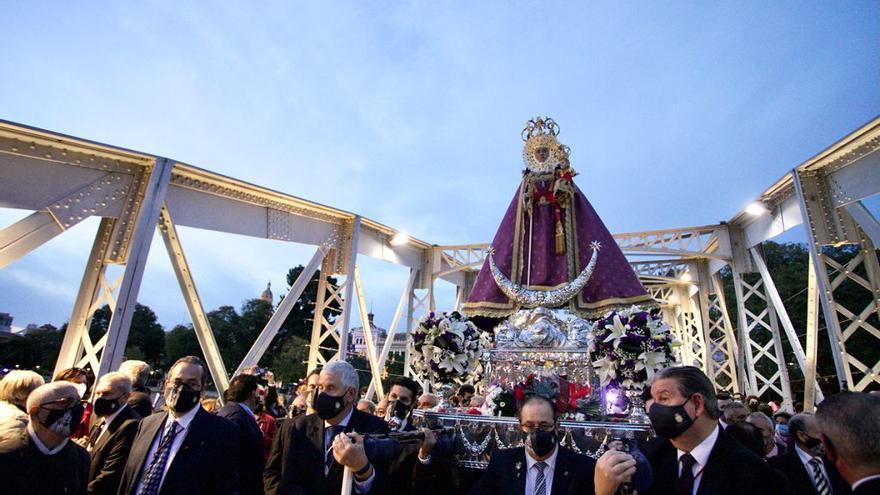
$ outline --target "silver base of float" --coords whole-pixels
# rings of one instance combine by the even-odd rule
[[[454,430],[454,458],[457,465],[467,468],[485,469],[493,452],[497,450],[522,446],[522,437],[518,421],[515,417],[488,416],[416,410],[413,414],[415,425],[420,427],[439,428],[448,428]],[[642,442],[652,437],[653,433],[649,424],[638,424],[610,421],[605,422],[573,421],[562,420],[560,424],[560,444],[578,453],[596,458],[602,455],[608,442],[615,439],[625,439]]]

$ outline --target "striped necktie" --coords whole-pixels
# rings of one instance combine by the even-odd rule
[[[819,495],[831,495],[832,492],[827,479],[823,473],[821,467],[823,463],[819,457],[813,457],[809,462],[812,467],[814,484],[816,488],[816,493]]]
[[[547,495],[546,479],[544,472],[548,465],[542,461],[538,461],[534,466],[538,471],[534,491],[534,495]]]
[[[151,462],[143,477],[141,487],[137,495],[156,495],[158,494],[173,442],[179,432],[181,427],[173,420],[165,431]]]

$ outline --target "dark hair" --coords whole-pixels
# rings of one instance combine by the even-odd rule
[[[700,369],[693,366],[677,366],[663,369],[656,373],[654,377],[654,381],[661,379],[673,379],[677,381],[679,392],[685,397],[689,397],[694,394],[699,394],[703,397],[704,406],[709,415],[713,419],[718,419],[720,416],[714,387],[709,379]]]
[[[725,431],[743,446],[763,459],[765,455],[764,450],[764,440],[762,432],[753,424],[745,422],[739,422],[728,426]]]
[[[200,366],[202,371],[201,378],[201,386],[204,387],[206,383],[208,371],[206,366],[204,362],[199,358],[195,356],[184,356],[175,361],[169,369],[169,373],[179,364],[183,364],[183,363],[195,365]]]
[[[848,465],[864,468],[880,468],[880,397],[861,392],[841,392],[827,398],[818,405],[816,416],[823,434],[830,442],[837,455],[845,460]]]
[[[460,396],[464,393],[476,394],[475,393],[475,387],[469,384],[465,384],[460,386],[456,394]]]
[[[234,377],[230,382],[229,387],[223,393],[223,397],[225,401],[240,402],[244,402],[250,398],[257,389],[258,383],[258,378],[253,375],[240,374]]]
[[[787,420],[789,420],[792,418],[792,414],[786,411],[777,411],[774,415],[773,413],[773,417],[774,421],[777,417],[783,417]]]
[[[768,417],[773,415],[773,411],[771,406],[769,404],[765,403],[761,403],[758,407],[756,412],[759,412],[764,414],[768,416]]]
[[[557,416],[556,411],[556,406],[554,402],[550,399],[542,395],[534,394],[530,394],[525,396],[523,400],[518,404],[518,417],[524,407],[529,404],[533,402],[541,402],[547,404],[550,408],[552,412],[554,421],[555,421]]]
[[[315,375],[319,375],[321,373],[322,367],[317,367],[314,369],[306,375],[305,381],[307,382],[310,377]]]
[[[82,376],[85,377],[87,386],[86,393],[88,395],[95,381],[95,374],[89,369],[76,367],[72,367],[63,370],[54,376],[53,381],[66,381],[71,382],[75,379]]]
[[[421,394],[422,390],[421,386],[414,380],[408,377],[403,376],[399,376],[391,379],[389,383],[389,391],[394,386],[400,386],[405,388],[411,391],[412,393],[413,402],[415,402]]]
[[[799,413],[789,418],[788,426],[789,428],[789,436],[796,441],[799,441],[797,435],[798,432],[806,432],[806,423],[804,417],[812,415],[809,413]]]
[[[732,400],[731,394],[725,391],[720,391],[716,393],[716,396],[717,400]]]

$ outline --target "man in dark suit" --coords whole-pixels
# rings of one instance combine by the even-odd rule
[[[348,467],[354,475],[353,492],[359,494],[379,492],[387,474],[387,462],[367,459],[361,434],[368,433],[386,433],[390,430],[383,419],[358,411],[355,407],[358,397],[359,384],[356,370],[348,362],[336,361],[325,366],[319,375],[318,384],[319,393],[315,400],[316,413],[301,415],[285,423],[274,439],[264,474],[264,487],[266,495],[322,495],[338,495],[341,491],[344,467]]]
[[[816,414],[821,432],[821,441],[828,457],[838,470],[840,474],[851,486],[853,495],[873,495],[880,494],[880,397],[872,394],[855,392],[841,392],[825,399],[818,407]]]
[[[142,417],[147,417],[153,413],[152,405],[151,392],[146,386],[147,381],[150,375],[150,367],[146,362],[138,360],[126,360],[120,366],[119,371],[129,376],[132,383],[132,387],[128,402],[129,406],[137,412]]]
[[[519,415],[520,428],[526,439],[523,447],[499,450],[492,454],[487,470],[479,481],[472,487],[471,495],[537,495],[594,494],[593,476],[596,463],[593,459],[576,453],[558,444],[558,426],[554,404],[544,396],[532,395],[523,400]]]
[[[234,423],[206,412],[199,404],[206,379],[207,368],[198,357],[188,356],[178,360],[170,369],[165,388],[167,412],[157,413],[141,420],[123,475],[118,495],[150,495],[239,494],[239,483],[237,451],[239,445],[239,432]]]
[[[849,486],[842,478],[835,467],[824,455],[821,445],[821,435],[817,419],[811,413],[803,413],[793,416],[789,421],[789,431],[795,443],[788,453],[769,459],[770,465],[782,473],[787,479],[793,493],[808,495],[817,494],[822,494],[821,487],[827,487],[829,495],[843,495],[851,493]]]
[[[94,421],[87,439],[87,445],[91,458],[89,471],[88,494],[114,495],[117,493],[127,459],[136,434],[141,416],[127,404],[131,387],[131,380],[126,374],[118,372],[111,372],[104,375],[98,380],[93,410]]]
[[[692,366],[669,367],[655,374],[651,389],[652,402],[648,414],[657,436],[667,439],[652,442],[643,449],[653,469],[654,482],[644,494],[707,495],[777,495],[788,492],[781,480],[763,460],[736,442],[718,426],[719,411],[713,385],[702,371]]]
[[[242,374],[233,378],[224,394],[225,405],[214,413],[218,416],[225,418],[236,424],[239,428],[240,434],[240,470],[241,494],[246,495],[263,495],[263,472],[265,463],[262,431],[257,423],[253,412],[256,407],[257,401],[258,378],[253,375]]]

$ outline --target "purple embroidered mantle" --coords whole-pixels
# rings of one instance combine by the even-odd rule
[[[580,189],[574,186],[573,208],[562,208],[565,236],[565,253],[557,255],[555,251],[556,217],[554,206],[546,201],[534,201],[532,206],[533,220],[528,213],[523,191],[526,177],[507,210],[492,244],[497,267],[512,281],[531,289],[551,289],[560,287],[573,279],[587,264],[592,253],[591,242],[600,241],[601,247],[597,265],[589,282],[580,294],[568,303],[567,308],[583,317],[596,317],[618,307],[652,303],[653,299],[647,292],[607,229]],[[502,293],[492,277],[486,260],[477,277],[469,297],[463,308],[465,314],[493,317],[505,317],[520,309]],[[550,188],[551,181],[532,181],[539,193]],[[528,254],[531,246],[531,260]]]

